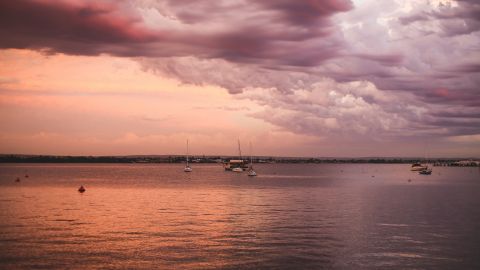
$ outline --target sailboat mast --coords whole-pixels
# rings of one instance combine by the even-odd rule
[[[187,150],[186,163],[187,167],[188,166],[189,158],[189,142],[187,138]]]
[[[250,168],[252,168],[252,154],[253,156],[252,149],[252,145],[250,141],[249,145],[250,149]]]
[[[430,170],[429,169],[428,167],[429,163],[427,156],[427,152],[428,142],[426,142],[425,147],[425,151],[424,155],[425,159],[424,157],[426,164],[426,169],[427,167],[426,171]]]
[[[242,160],[242,155],[241,151],[240,142],[238,138],[238,148],[240,160]]]

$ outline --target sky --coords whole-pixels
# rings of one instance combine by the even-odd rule
[[[219,0],[215,1],[171,0],[18,0],[0,2],[0,154],[98,155],[185,154],[187,138],[193,155],[236,155],[238,139],[244,154],[284,156],[358,157],[386,156],[391,157],[480,157],[480,2],[476,0],[353,0]]]

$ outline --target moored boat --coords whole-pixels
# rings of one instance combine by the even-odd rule
[[[253,169],[253,168],[248,171],[248,176],[252,177],[257,176],[257,174]]]
[[[257,175],[254,169],[253,168],[253,163],[252,150],[252,146],[250,142],[250,162],[248,172],[248,176],[252,177],[257,176]]]
[[[430,167],[429,169],[427,165],[426,168],[422,170],[419,171],[419,174],[426,175],[430,175],[432,174],[432,170]]]
[[[231,159],[225,162],[224,165],[224,169],[227,171],[233,171],[238,172],[243,171],[248,168],[248,165],[242,157],[241,149],[240,144],[240,140],[238,140],[238,145],[239,159]]]
[[[244,169],[248,168],[248,166],[243,159],[231,159],[224,163],[224,169],[227,171],[232,171],[237,168],[239,168],[243,171]]]
[[[186,165],[184,169],[184,172],[192,172],[192,168],[189,165],[189,144],[187,139],[187,150],[186,161]]]
[[[420,171],[424,170],[428,168],[426,165],[422,165],[422,164],[418,162],[411,165],[411,171]]]
[[[232,169],[232,172],[243,172],[244,170],[243,169],[239,167],[236,167]]]

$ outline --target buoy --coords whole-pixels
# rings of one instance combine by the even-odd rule
[[[409,179],[408,178],[408,182],[411,182],[413,180]]]
[[[25,174],[25,178],[28,178],[30,176],[27,174]]]
[[[15,181],[16,182],[20,182],[20,178],[18,176]]]
[[[86,190],[83,186],[79,186],[81,187],[78,189],[78,192],[82,193],[86,191]]]

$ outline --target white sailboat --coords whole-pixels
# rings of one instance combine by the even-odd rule
[[[414,171],[421,171],[427,169],[427,166],[420,163],[421,162],[416,162],[411,165],[411,169],[409,170]]]
[[[189,165],[189,142],[187,138],[187,148],[186,161],[186,165],[184,169],[184,172],[192,172],[192,168]]]
[[[240,145],[240,141],[238,139],[238,143],[239,159],[235,160],[233,159],[231,159],[227,162],[224,165],[225,170],[226,170],[239,173],[239,172],[243,172],[247,167],[243,158],[242,157],[241,149]]]
[[[418,174],[426,175],[430,175],[432,174],[432,170],[428,165],[429,163],[427,157],[427,147],[425,147],[425,152],[424,156],[425,162],[426,163],[425,168],[424,168],[418,172],[420,173]]]
[[[243,169],[239,167],[236,167],[232,169],[232,172],[236,172],[239,173],[243,172]]]
[[[252,147],[250,142],[250,162],[248,172],[248,176],[251,177],[257,176],[257,174],[254,170],[253,168],[252,155]]]
[[[431,175],[432,173],[432,169],[427,166],[426,167],[426,168],[420,171],[419,170],[419,174],[426,175]]]

